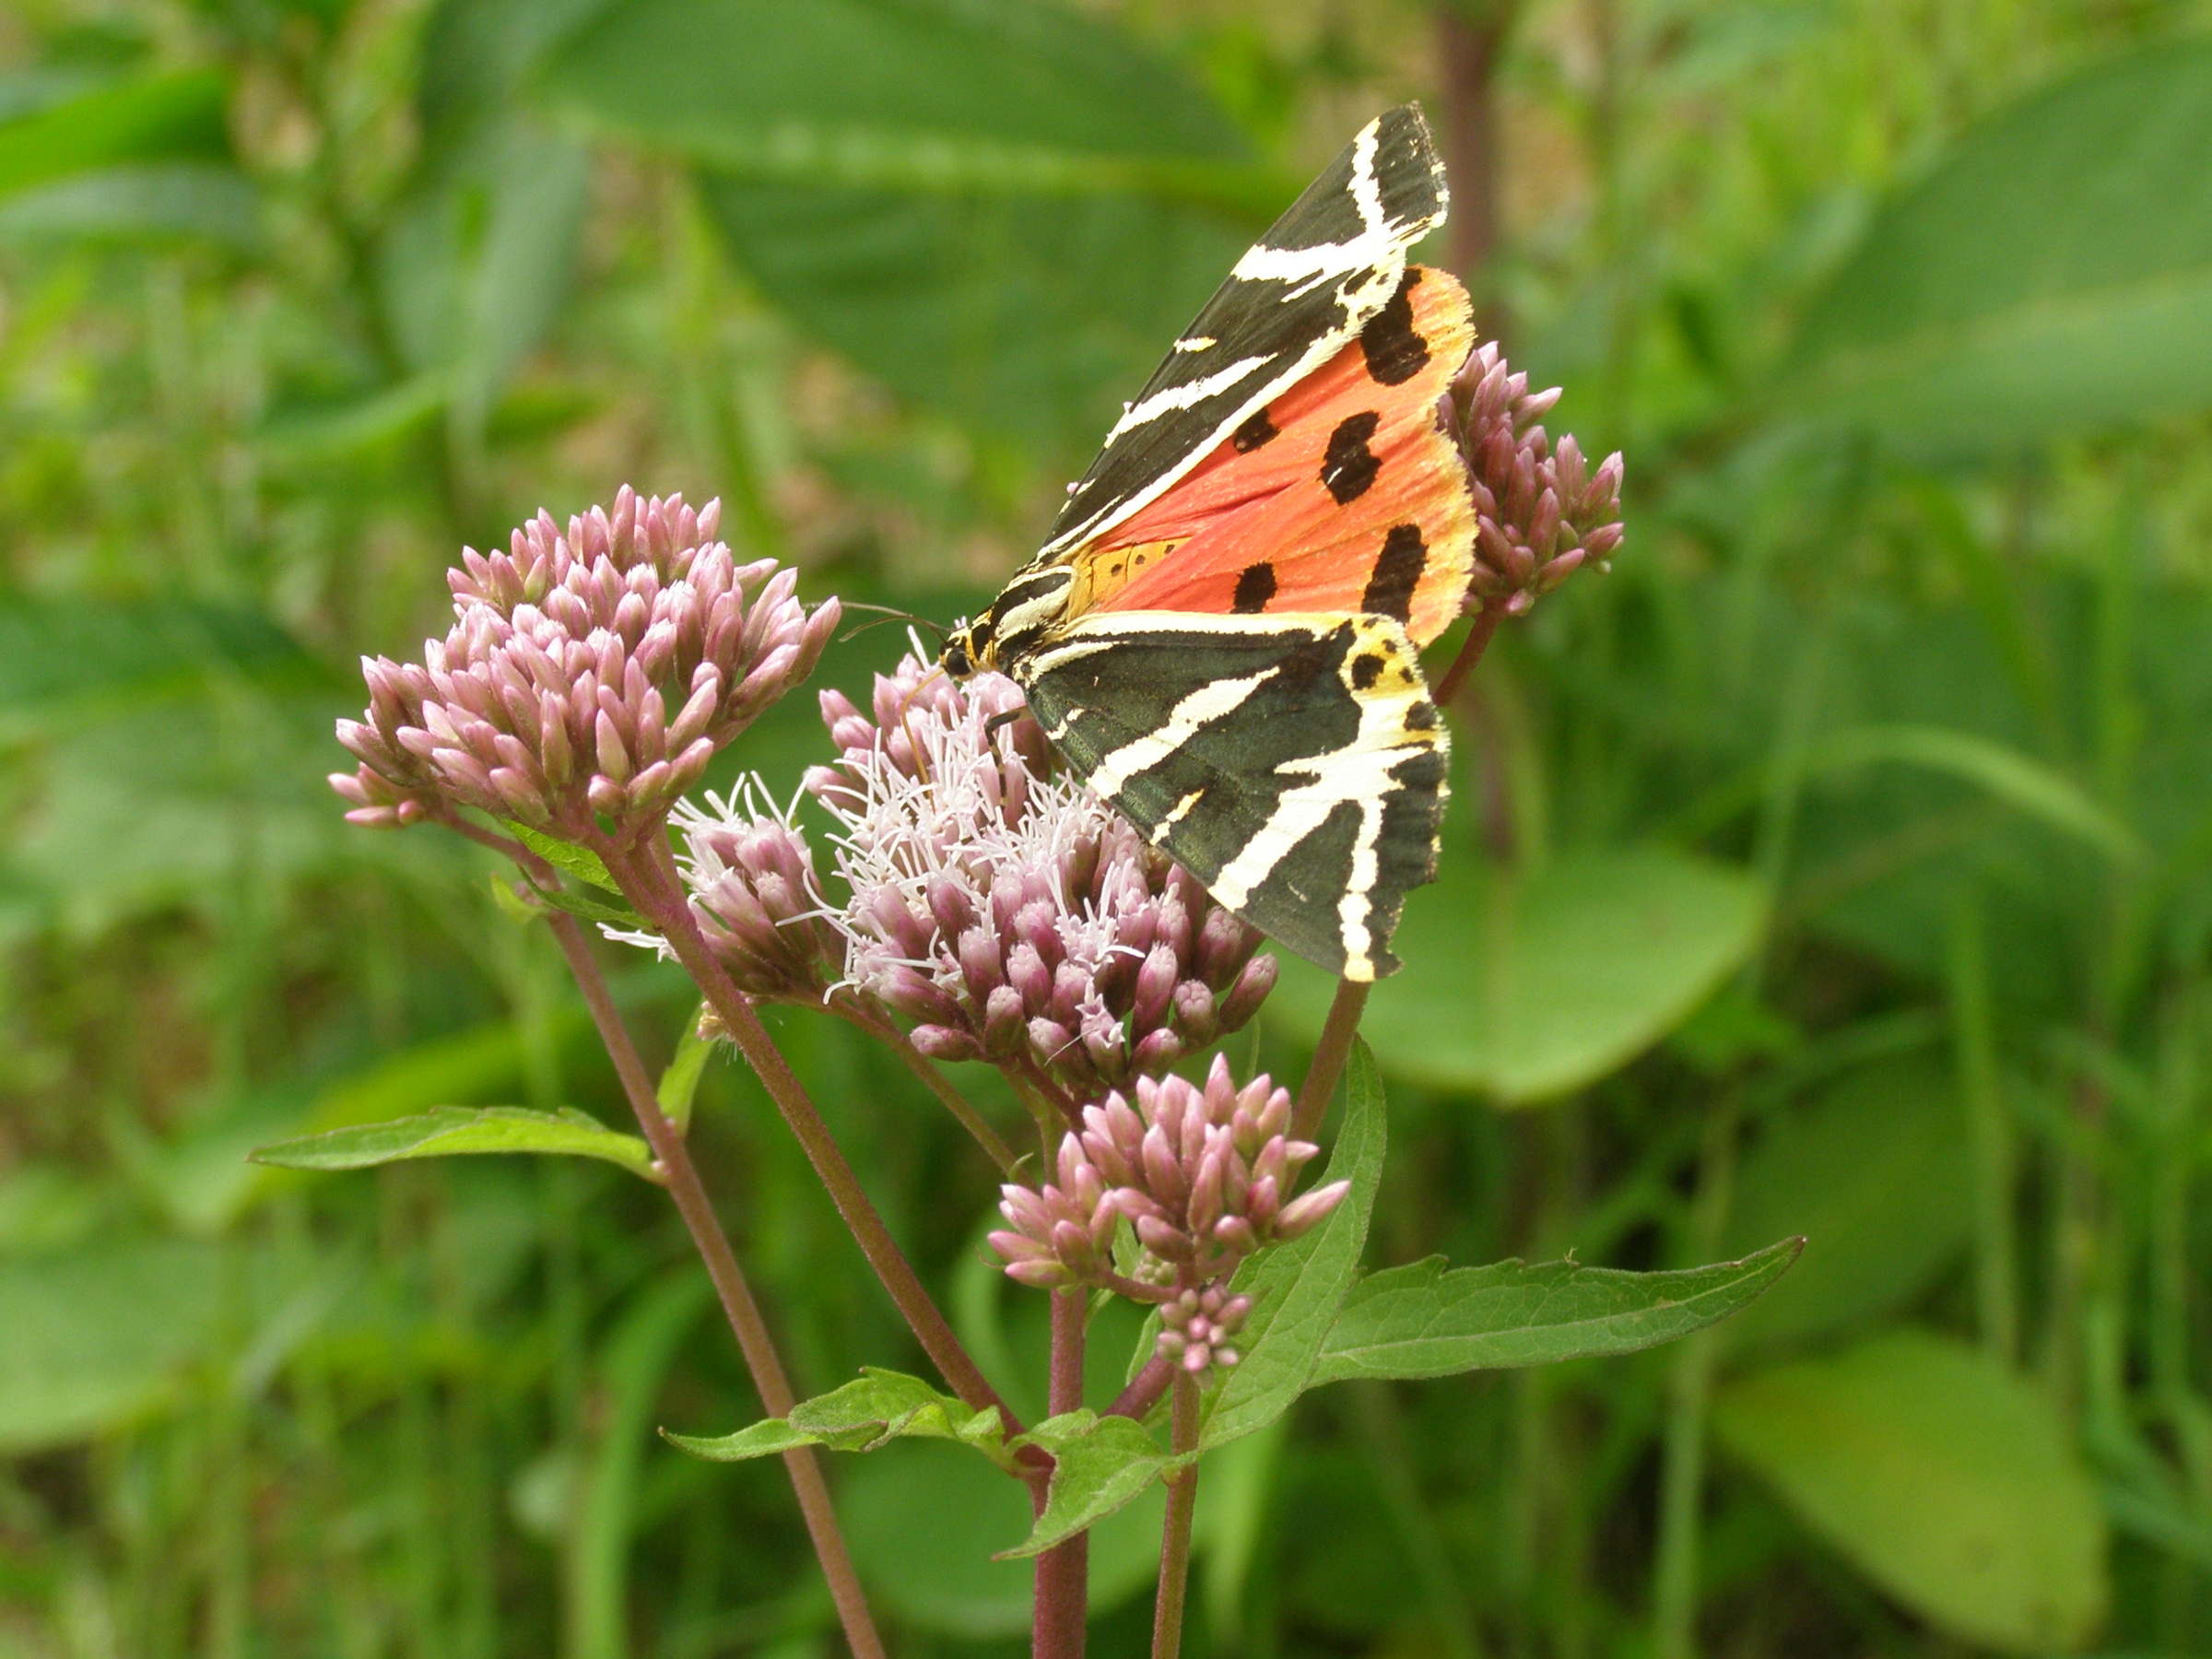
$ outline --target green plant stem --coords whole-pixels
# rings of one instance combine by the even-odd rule
[[[794,1135],[878,1279],[944,1381],[971,1409],[996,1409],[1009,1437],[1023,1431],[1018,1420],[971,1359],[891,1235],[812,1101],[765,1030],[751,1004],[708,947],[674,871],[661,868],[649,850],[619,847],[602,835],[592,844],[629,900],[660,933],[700,990]],[[1031,1479],[1043,1478],[1042,1454],[1032,1462]]]
[[[1658,1659],[1696,1659],[1695,1630],[1700,1596],[1700,1548],[1709,1407],[1716,1355],[1712,1332],[1700,1332],[1677,1346],[1669,1370],[1667,1415],[1665,1422],[1653,1590],[1653,1651]],[[1710,1260],[1725,1221],[1732,1195],[1740,1100],[1731,1094],[1709,1116],[1700,1156],[1698,1191],[1688,1260]]]
[[[1977,1323],[1983,1344],[2003,1362],[2012,1364],[2018,1353],[2015,1259],[2017,1253],[2012,1217],[2016,1158],[2003,1097],[1982,913],[1978,904],[1970,897],[1953,912],[1949,971],[1956,1061],[1973,1159]]]
[[[1080,1659],[1085,1648],[1088,1610],[1088,1534],[1086,1530],[1041,1554],[1036,1561],[1033,1599],[1033,1653],[1040,1659]],[[1055,1417],[1079,1409],[1082,1404],[1087,1292],[1077,1288],[1051,1293],[1051,1352],[1048,1388],[1049,1414]],[[1041,1514],[1046,1493],[1041,1484],[1033,1488],[1033,1501]]]
[[[1199,1466],[1194,1460],[1167,1479],[1169,1497],[1164,1523],[1152,1651],[1153,1659],[1176,1659],[1180,1652],[1185,1609],[1190,1552]],[[1195,1453],[1199,1430],[1199,1387],[1194,1378],[1178,1370],[1174,1383],[1171,1447],[1176,1453]]]
[[[759,1306],[751,1292],[681,1135],[658,1105],[655,1092],[577,921],[556,912],[547,917],[640,1125],[665,1175],[668,1189],[700,1253],[766,1410],[772,1417],[785,1417],[796,1401]],[[859,1659],[879,1659],[884,1652],[839,1527],[818,1457],[810,1447],[784,1453],[783,1461],[850,1646]]]

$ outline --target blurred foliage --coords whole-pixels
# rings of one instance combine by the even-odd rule
[[[723,1431],[756,1409],[662,1195],[595,1161],[471,1159],[329,1177],[247,1165],[250,1147],[480,1103],[621,1116],[552,953],[498,908],[469,849],[346,830],[321,783],[360,651],[405,651],[436,625],[452,552],[635,485],[726,499],[734,540],[807,567],[809,587],[949,618],[1010,569],[1150,358],[1308,170],[1382,104],[1419,95],[1452,144],[1463,211],[1446,250],[1585,450],[1629,453],[1629,547],[1501,638],[1464,699],[1448,876],[1409,911],[1406,976],[1378,995],[1368,1031],[1392,1080],[1392,1142],[1368,1262],[1522,1257],[1671,1269],[1806,1233],[1804,1262],[1741,1321],[1656,1354],[1456,1383],[1348,1382],[1223,1452],[1202,1500],[1196,1653],[2194,1654],[2212,1650],[2212,1233],[2198,1204],[2212,1159],[2212,15],[2162,0],[1462,0],[1438,6],[1006,0],[23,0],[0,29],[0,1650],[13,1655],[693,1655],[827,1652],[830,1619],[773,1465],[694,1464],[653,1430]],[[778,1032],[974,1348],[1030,1415],[1044,1315],[978,1253],[990,1175],[896,1067],[796,1014]],[[718,1064],[700,1082],[694,1135],[807,1392],[917,1359],[749,1081]],[[1025,1524],[1017,1492],[958,1449],[917,1444],[835,1469],[853,1545],[907,1653],[1014,1653],[1027,1573],[985,1558]],[[1099,1651],[1135,1651],[1151,1547],[1135,1510],[1098,1542]],[[755,730],[741,759],[788,787],[822,739],[797,702]],[[671,1052],[690,1011],[679,979],[633,960],[617,989]],[[1287,974],[1257,1058],[1297,1073],[1318,992]],[[855,688],[897,648],[877,630],[833,649],[825,679]],[[1126,1361],[1121,1338],[1091,1345],[1104,1389]]]

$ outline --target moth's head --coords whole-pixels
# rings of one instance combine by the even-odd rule
[[[938,663],[953,679],[965,679],[975,672],[975,624],[961,617],[945,639],[945,651],[938,652]]]
[[[940,664],[950,677],[962,681],[980,670],[994,667],[994,629],[992,613],[987,610],[972,621],[964,618],[955,624],[940,653]]]

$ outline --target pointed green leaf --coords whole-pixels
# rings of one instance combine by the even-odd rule
[[[2138,836],[2064,774],[2016,748],[1967,731],[1929,725],[1890,724],[1856,727],[1815,746],[1804,763],[1808,773],[1893,761],[1947,773],[1983,789],[2013,808],[2081,841],[2123,865],[2138,862],[2144,851]]]
[[[0,1454],[11,1456],[90,1438],[171,1397],[184,1373],[219,1347],[224,1311],[223,1288],[232,1267],[218,1246],[170,1240],[104,1240],[66,1253],[41,1253],[0,1261]]]
[[[1373,1057],[1364,1043],[1356,1041],[1347,1069],[1347,1108],[1324,1181],[1349,1178],[1352,1190],[1322,1223],[1300,1239],[1258,1253],[1241,1268],[1232,1282],[1235,1292],[1252,1297],[1253,1307],[1240,1343],[1243,1356],[1209,1399],[1201,1433],[1201,1447],[1211,1448],[1259,1430],[1281,1416],[1312,1382],[1322,1348],[1357,1270],[1385,1152],[1383,1093]]]
[[[867,1452],[901,1438],[947,1440],[973,1448],[1010,1472],[1015,1463],[995,1408],[976,1409],[910,1375],[867,1367],[861,1377],[830,1393],[796,1405],[785,1418],[770,1418],[727,1436],[698,1437],[665,1433],[665,1438],[683,1451],[710,1461],[740,1462],[815,1444],[841,1451]]]
[[[1056,1460],[1045,1506],[1027,1540],[994,1559],[1010,1559],[1034,1556],[1091,1526],[1142,1495],[1156,1481],[1191,1460],[1163,1452],[1147,1430],[1133,1418],[1079,1410],[1046,1420],[1016,1441],[1017,1446],[1033,1444],[1051,1452]]]
[[[402,1160],[459,1155],[528,1153],[591,1157],[615,1163],[648,1179],[656,1180],[650,1146],[638,1136],[613,1131],[587,1114],[568,1108],[550,1112],[509,1107],[441,1107],[423,1114],[294,1138],[265,1146],[250,1154],[254,1162],[286,1168],[329,1171],[368,1168]]]
[[[626,905],[607,904],[562,888],[543,886],[529,879],[525,872],[524,879],[532,895],[546,906],[586,922],[607,924],[629,930],[645,928],[644,920]]]
[[[1511,869],[1447,850],[1435,889],[1411,902],[1394,941],[1407,970],[1375,986],[1360,1028],[1391,1077],[1479,1092],[1508,1107],[1539,1103],[1586,1085],[1630,1062],[1689,1017],[1723,981],[1750,959],[1767,925],[1768,895],[1764,884],[1747,871],[1655,845],[1560,853],[1527,869]],[[1317,1030],[1335,990],[1335,980],[1287,961],[1268,1017],[1294,1029]]]
[[[676,1053],[663,1073],[656,1088],[656,1100],[662,1112],[681,1132],[688,1127],[692,1112],[697,1090],[715,1044],[701,1034],[699,1013],[688,1024]]]
[[[1872,1581],[1939,1630],[1964,1642],[2024,1654],[2077,1648],[2096,1632],[2110,1602],[2107,1525],[2095,1484],[2061,1415],[2039,1388],[1983,1352],[1933,1333],[1900,1329],[1822,1358],[1776,1367],[1732,1381],[1714,1399],[1712,1424],[1722,1443],[1773,1487],[1791,1509]]]
[[[224,108],[229,91],[220,72],[194,70],[116,82],[0,125],[0,195],[100,168],[136,162],[219,159],[229,153]]]
[[[1450,1271],[1440,1257],[1370,1275],[1352,1288],[1327,1338],[1314,1377],[1314,1384],[1354,1377],[1418,1378],[1550,1363],[1589,1356],[1630,1352],[1675,1339],[1728,1316],[1757,1298],[1796,1260],[1805,1241],[1793,1237],[1742,1260],[1680,1271],[1633,1273],[1558,1262],[1531,1265],[1515,1260]]]
[[[621,891],[597,854],[585,848],[558,839],[516,821],[507,819],[506,826],[511,833],[533,853],[562,873],[609,892]]]
[[[700,171],[703,206],[757,293],[900,395],[1021,444],[1088,445],[1119,385],[1134,384],[1250,239],[1299,187],[1261,164],[1206,89],[1105,18],[1084,8],[1021,0],[617,0],[550,48],[535,85],[566,117],[690,159]]]
[[[2212,41],[2169,41],[2092,65],[1999,109],[1967,133],[1872,219],[1857,250],[1807,310],[1781,394],[1785,405],[1819,421],[1858,425],[1921,451],[1981,452],[2212,406],[2212,197],[2203,188],[2206,154],[2212,154]]]

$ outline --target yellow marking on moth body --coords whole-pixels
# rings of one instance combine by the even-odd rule
[[[1179,352],[1190,353],[1209,349],[1218,345],[1218,341],[1216,337],[1200,335],[1178,339],[1174,344],[1174,349]]]
[[[1102,549],[1091,547],[1078,549],[1066,560],[1074,575],[1066,609],[1067,616],[1081,616],[1113,596],[1145,571],[1183,545],[1180,538]]]

